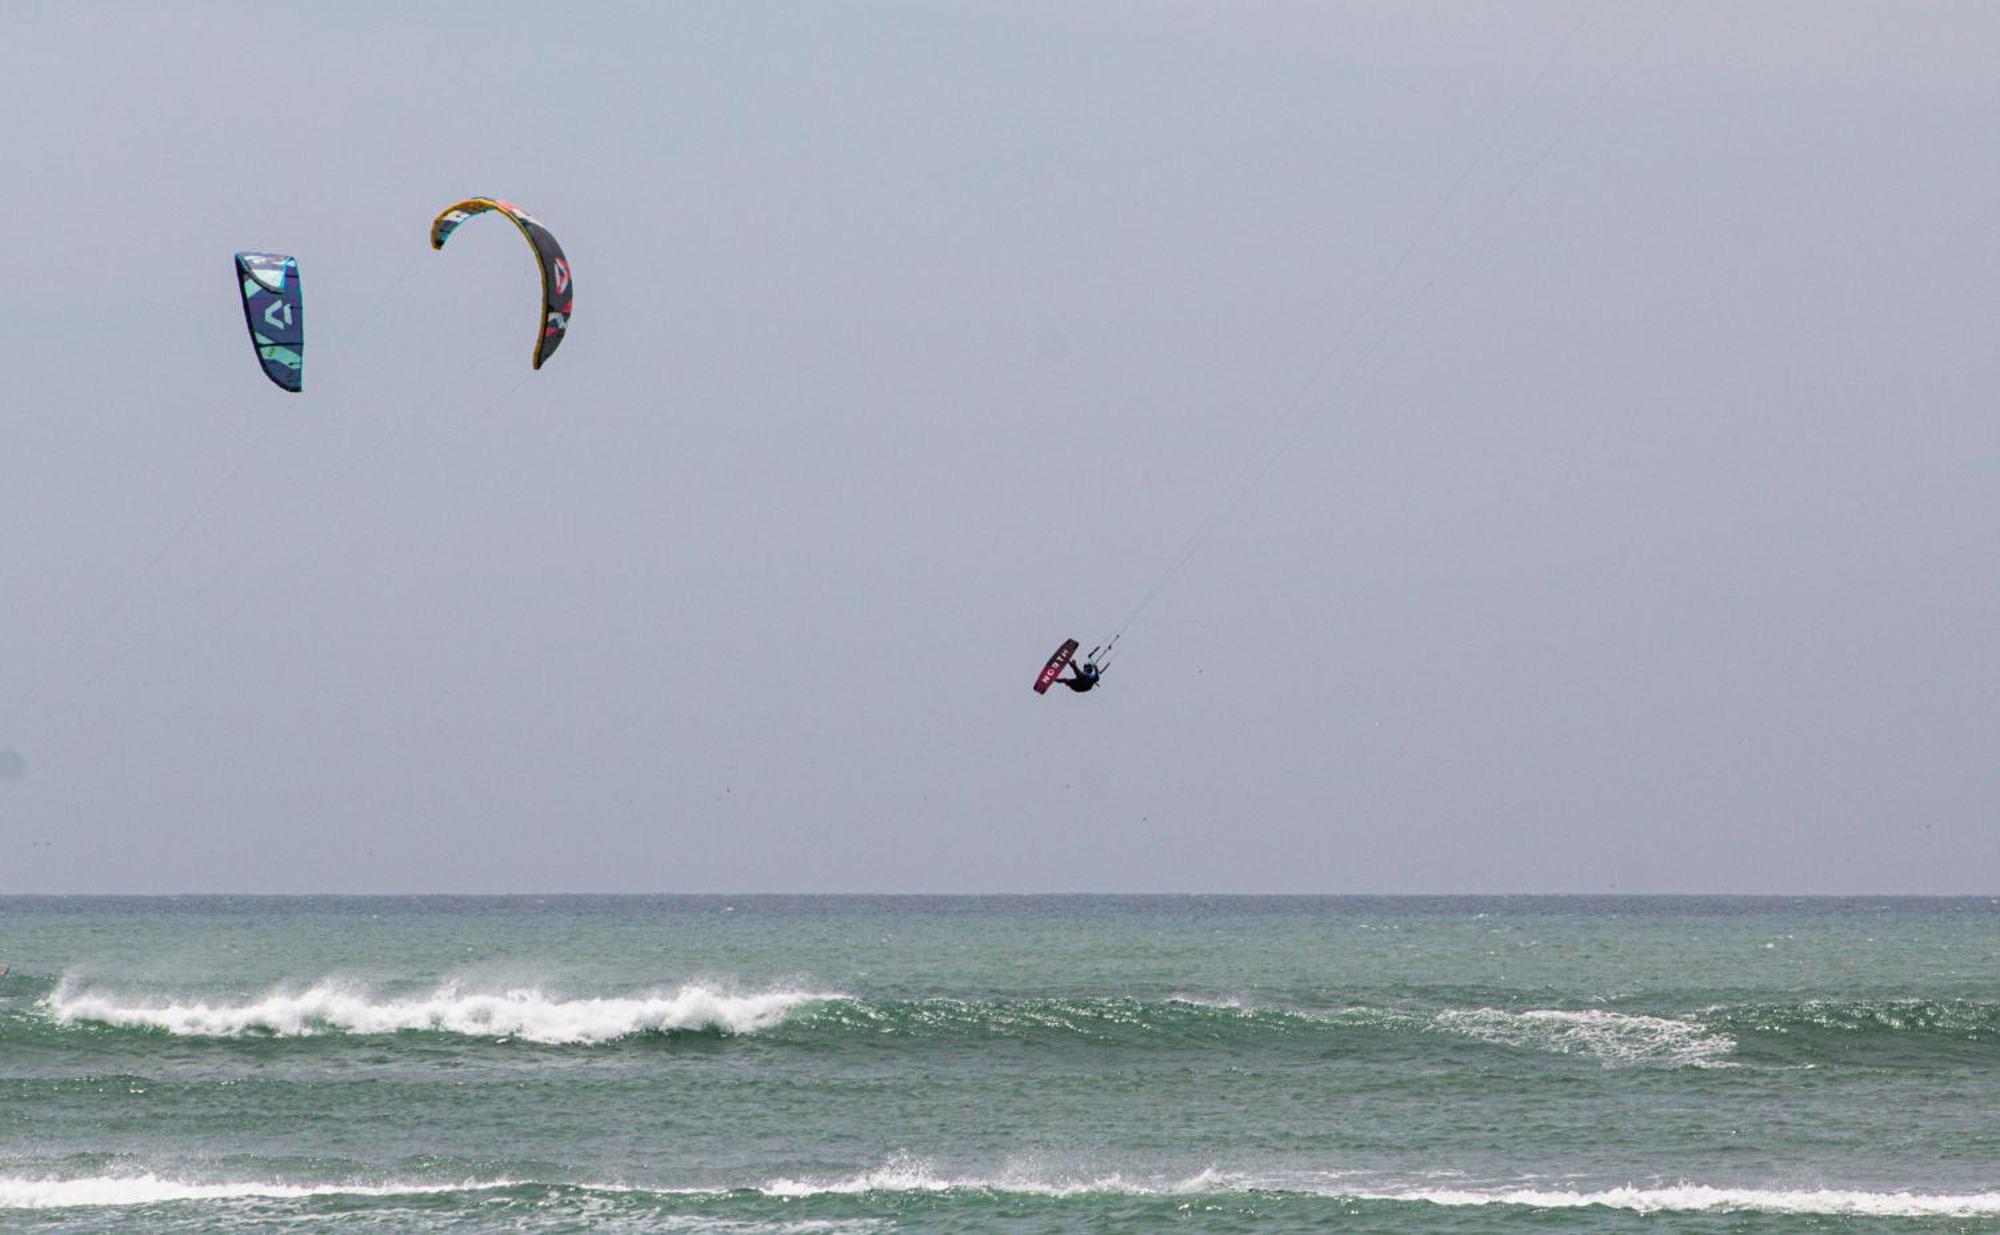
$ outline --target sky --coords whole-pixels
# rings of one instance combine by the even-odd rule
[[[0,0],[9,280],[0,453],[0,892],[1447,892],[1994,893],[2000,864],[2000,508],[1995,289],[2000,283],[2000,9],[1990,4],[1568,0],[1532,3],[133,4]],[[229,257],[242,248],[297,254],[306,303],[306,393],[286,396],[253,363]],[[577,309],[561,353],[532,373],[538,282],[525,244],[491,216],[428,249],[433,214],[481,193],[521,202],[559,236],[576,271]],[[1089,695],[1028,690],[1052,648],[1124,632],[1105,686]]]

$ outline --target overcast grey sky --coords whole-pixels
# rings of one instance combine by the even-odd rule
[[[1994,891],[2000,862],[1996,283],[2000,283],[2000,6],[1563,0],[1493,4],[134,5],[0,0],[0,97],[6,98],[7,380],[0,406],[0,891]],[[1094,640],[1124,620],[1300,391],[1320,413],[1133,626],[1103,691],[1034,697],[1032,674],[1063,636]],[[474,193],[518,200],[562,238],[579,284],[573,330],[547,369],[529,374],[536,290],[526,245],[491,218],[429,252],[431,215]],[[261,377],[244,336],[229,254],[248,247],[298,254],[307,304],[307,394],[287,397]]]

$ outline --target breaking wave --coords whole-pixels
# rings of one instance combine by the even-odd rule
[[[0,1210],[135,1206],[192,1201],[219,1201],[245,1199],[296,1200],[328,1196],[383,1197],[497,1190],[518,1186],[513,1180],[448,1184],[402,1183],[376,1184],[348,1183],[305,1185],[250,1181],[209,1183],[189,1182],[148,1174],[58,1179],[0,1178]]]
[[[900,1155],[869,1171],[820,1179],[775,1178],[751,1187],[644,1187],[620,1184],[534,1183],[505,1179],[451,1183],[420,1182],[291,1184],[276,1182],[189,1182],[152,1174],[56,1179],[0,1178],[0,1211],[139,1206],[190,1202],[307,1201],[325,1197],[387,1198],[452,1194],[545,1205],[554,1198],[623,1198],[627,1203],[651,1207],[756,1205],[773,1200],[789,1203],[832,1197],[889,1199],[922,1195],[988,1196],[1060,1200],[1097,1195],[1170,1198],[1249,1193],[1392,1205],[1543,1210],[1607,1209],[1641,1214],[1736,1213],[1875,1218],[1975,1218],[2000,1216],[2000,1192],[1942,1193],[1825,1188],[1815,1189],[1724,1187],[1685,1182],[1662,1185],[1566,1189],[1504,1186],[1481,1188],[1363,1183],[1337,1172],[1269,1176],[1209,1169],[1181,1178],[1104,1174],[1048,1175],[1003,1170],[994,1176],[942,1172],[921,1158]],[[810,1221],[788,1229],[818,1229]]]
[[[1521,1187],[1459,1188],[1363,1184],[1339,1172],[1266,1176],[1211,1168],[1183,1178],[1141,1178],[1118,1174],[1040,1177],[1004,1171],[993,1177],[941,1173],[921,1159],[901,1155],[876,1168],[850,1176],[820,1180],[775,1179],[757,1189],[764,1195],[795,1200],[826,1195],[969,1193],[1064,1198],[1097,1194],[1170,1197],[1241,1193],[1319,1197],[1350,1202],[1411,1203],[1454,1208],[1484,1206],[1541,1209],[1606,1208],[1643,1214],[1685,1212],[1744,1212],[1799,1215],[1894,1217],[1972,1217],[2000,1215],[2000,1192],[1946,1194],[1909,1191],[1884,1192],[1843,1189],[1767,1189],[1679,1183],[1647,1187],[1628,1185],[1588,1191]]]
[[[1716,1005],[1689,1012],[1659,1013],[1602,1008],[1396,1007],[1295,1008],[1200,996],[868,999],[800,986],[747,987],[692,983],[627,996],[559,996],[535,987],[493,991],[446,983],[419,994],[384,994],[357,983],[330,978],[237,1000],[119,993],[62,980],[32,1006],[0,1015],[65,1028],[121,1029],[193,1038],[319,1038],[429,1032],[482,1040],[594,1046],[659,1036],[754,1037],[781,1046],[822,1050],[833,1045],[901,1049],[915,1042],[950,1049],[983,1049],[999,1040],[1046,1046],[1263,1050],[1432,1040],[1578,1058],[1614,1068],[1700,1068],[1848,1063],[1891,1066],[1986,1056],[2000,1037],[2000,1004],[1970,1000],[1862,999]]]
[[[1662,1187],[1625,1186],[1593,1191],[1530,1189],[1416,1189],[1373,1196],[1359,1193],[1355,1199],[1407,1200],[1448,1207],[1505,1206],[1539,1209],[1607,1208],[1643,1214],[1660,1213],[1731,1212],[1846,1217],[1976,1217],[2000,1215],[2000,1192],[1946,1194],[1905,1191],[1887,1192],[1835,1189],[1777,1189],[1731,1188],[1681,1183]]]
[[[776,1025],[797,1007],[842,996],[794,990],[735,993],[699,984],[634,997],[556,998],[534,988],[477,994],[448,984],[416,997],[382,998],[343,982],[323,981],[299,992],[274,991],[247,1002],[137,1001],[60,986],[42,1001],[51,1019],[65,1026],[92,1025],[149,1030],[187,1037],[300,1037],[329,1034],[384,1035],[415,1030],[493,1039],[515,1039],[544,1044],[598,1044],[644,1034],[703,1032],[730,1035],[753,1033]]]
[[[60,1028],[120,1029],[208,1039],[316,1038],[429,1032],[499,1042],[595,1046],[660,1035],[756,1036],[783,1044],[816,1048],[836,1043],[896,1048],[914,1041],[982,1050],[994,1042],[1267,1050],[1291,1041],[1316,1050],[1332,1038],[1352,1042],[1425,1036],[1591,1059],[1610,1067],[1724,1067],[1736,1040],[1699,1022],[1602,1010],[1480,1008],[1434,1011],[1360,1007],[1315,1011],[1188,997],[865,1000],[844,994],[793,988],[735,990],[697,983],[634,996],[562,998],[533,987],[486,993],[448,983],[419,995],[381,995],[357,984],[328,978],[303,989],[281,988],[241,1001],[135,996],[80,988],[65,979],[37,1004],[40,1018]]]

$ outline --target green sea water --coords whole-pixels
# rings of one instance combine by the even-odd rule
[[[42,1231],[1304,1232],[1309,1231],[2000,1231],[2000,901],[1539,898],[552,898],[0,898],[0,1172],[0,1229]]]

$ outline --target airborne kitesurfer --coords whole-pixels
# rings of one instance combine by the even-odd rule
[[[1061,683],[1077,693],[1089,692],[1098,685],[1101,675],[1101,670],[1095,663],[1088,661],[1070,665],[1072,676],[1060,679]]]
[[[1092,648],[1081,661],[1074,660],[1080,643],[1073,638],[1065,641],[1048,660],[1037,678],[1033,688],[1036,694],[1045,694],[1050,687],[1058,682],[1077,693],[1087,692],[1095,688],[1099,683],[1115,641]],[[1066,668],[1071,676],[1061,676]]]

